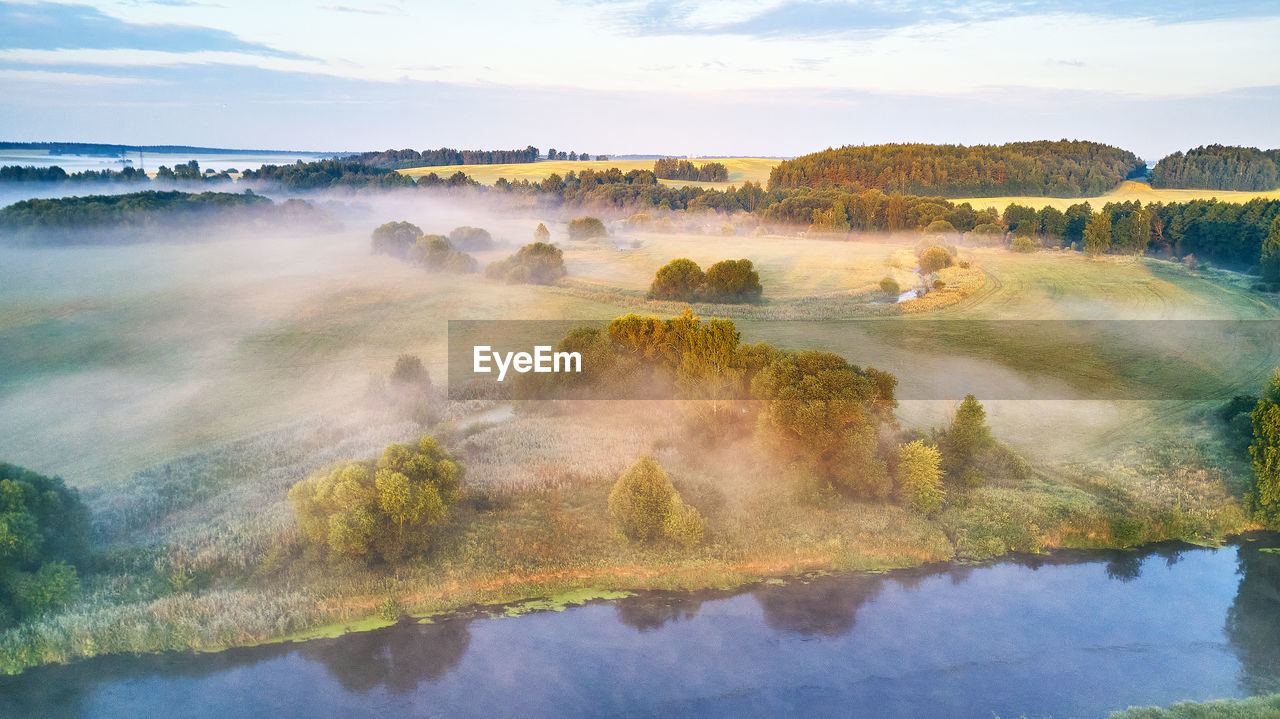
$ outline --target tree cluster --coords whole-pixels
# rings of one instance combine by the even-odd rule
[[[728,169],[723,163],[713,162],[705,163],[699,166],[687,160],[672,158],[662,158],[655,161],[653,171],[656,177],[663,179],[710,182],[723,182],[728,180]]]
[[[416,445],[393,444],[387,447],[377,461],[353,461],[316,474],[294,485],[287,493],[304,538],[326,550],[331,556],[390,562],[425,551],[429,548],[433,530],[447,519],[450,506],[460,497],[464,470],[448,451],[430,437],[422,437]]]
[[[1034,195],[1064,197],[1101,194],[1117,186],[1123,179],[1145,172],[1145,163],[1130,151],[1094,142],[1061,140],[966,146],[956,145],[896,144],[840,147],[781,162],[770,174],[769,188],[840,188],[856,192],[873,189],[911,194],[937,194],[948,196]]]
[[[1184,188],[1252,191],[1267,191],[1280,188],[1280,150],[1261,150],[1251,147],[1227,146],[1215,144],[1192,149],[1186,152],[1176,152],[1161,159],[1151,170],[1151,186],[1157,188]]]
[[[0,463],[0,629],[5,629],[17,621],[38,615],[71,599],[80,591],[76,565],[83,565],[88,556],[89,514],[75,489],[66,487],[61,479],[47,477],[13,465]]]
[[[478,262],[470,255],[455,248],[452,240],[441,235],[427,235],[417,226],[408,222],[387,222],[375,229],[371,234],[371,246],[374,254],[385,254],[424,267],[429,270],[457,273],[473,273],[478,271]],[[487,236],[487,232],[479,228],[461,227],[453,231],[463,230],[462,236],[477,230]]]
[[[502,280],[510,284],[536,284],[549,285],[554,284],[566,275],[562,251],[553,245],[543,242],[534,242],[521,247],[516,253],[507,258],[489,264],[485,269],[486,277]]]
[[[704,273],[695,261],[685,258],[678,258],[661,267],[657,272],[648,294],[650,298],[690,302],[699,300],[724,303],[747,303],[759,301],[763,292],[758,273],[749,259],[724,260],[714,264]]]
[[[278,183],[286,189],[301,191],[326,189],[332,187],[416,187],[412,178],[389,169],[362,163],[331,159],[311,162],[298,161],[291,165],[263,165],[257,170],[245,170],[242,174],[242,180]]]
[[[568,225],[568,235],[571,240],[582,241],[593,239],[597,237],[608,237],[608,231],[604,224],[599,218],[591,216],[572,219]]]

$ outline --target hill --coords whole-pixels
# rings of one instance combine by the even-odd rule
[[[1145,163],[1131,152],[1100,143],[1062,140],[967,146],[958,145],[894,144],[840,147],[781,162],[769,175],[769,188],[836,188],[857,191],[872,189],[909,194],[953,197],[964,196],[1033,195],[1037,196],[1074,197],[1103,193],[1116,187],[1127,178],[1144,173]]]
[[[1177,152],[1160,160],[1152,170],[1151,183],[1154,188],[1190,188],[1241,191],[1266,191],[1280,189],[1280,150],[1261,150],[1251,147],[1215,145],[1197,147],[1185,153]]]

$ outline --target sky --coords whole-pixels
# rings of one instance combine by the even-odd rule
[[[115,0],[85,4],[0,0],[0,140],[180,144],[257,149],[336,151],[399,148],[522,148],[527,145],[599,154],[748,155],[789,156],[840,145],[903,141],[973,144],[1062,137],[1097,140],[1125,147],[1152,161],[1170,152],[1211,143],[1280,146],[1280,1],[1115,3],[1081,0],[899,2],[812,0],[554,0],[435,2],[392,0]]]

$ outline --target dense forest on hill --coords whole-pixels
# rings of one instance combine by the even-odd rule
[[[170,236],[170,231],[195,226],[207,227],[225,221],[277,224],[302,224],[312,228],[331,225],[333,219],[304,200],[292,199],[278,203],[249,191],[239,193],[160,191],[148,190],[137,193],[25,200],[0,209],[0,236],[23,237],[44,244],[74,244],[151,239],[154,235]],[[85,228],[120,231],[86,233]]]
[[[347,162],[357,162],[385,169],[399,169],[428,166],[466,165],[529,163],[539,160],[539,149],[531,145],[521,150],[458,150],[450,148],[418,151],[411,149],[390,149],[379,152],[368,152],[347,156],[340,159]]]
[[[894,144],[840,147],[781,162],[770,174],[769,188],[837,188],[855,191],[874,189],[920,195],[973,196],[1029,195],[1063,197],[1099,195],[1111,190],[1128,177],[1143,173],[1145,163],[1130,151],[1094,142],[1061,140],[971,146],[916,144]]]
[[[1214,145],[1197,147],[1185,153],[1178,152],[1161,159],[1151,171],[1151,186],[1157,188],[1179,188],[1254,191],[1266,191],[1280,188],[1280,149],[1264,151],[1251,147]]]

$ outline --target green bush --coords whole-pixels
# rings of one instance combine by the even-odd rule
[[[663,536],[686,549],[701,543],[705,530],[705,521],[696,508],[683,503],[666,473],[656,461],[648,457],[643,457],[622,474],[614,485],[608,497],[608,513],[620,533],[629,539],[644,542]]]
[[[948,221],[939,219],[932,222],[922,230],[928,234],[952,234],[956,233],[956,228]]]
[[[602,221],[598,218],[591,216],[572,219],[568,226],[568,234],[570,239],[578,241],[607,236],[608,232]]]
[[[417,226],[408,222],[388,222],[376,228],[371,234],[371,245],[373,254],[385,254],[401,259],[406,259],[411,249],[423,235],[423,231]]]
[[[894,297],[898,296],[901,292],[900,285],[896,279],[890,276],[885,276],[879,283],[880,288],[886,295]]]
[[[919,257],[920,271],[923,274],[934,272],[952,265],[953,261],[952,254],[944,247],[939,245],[933,245],[922,252]]]
[[[566,275],[562,250],[548,243],[536,242],[524,246],[510,257],[490,264],[485,269],[486,276],[495,279],[499,279],[511,284],[553,284]]]
[[[723,260],[712,265],[705,273],[704,295],[707,300],[713,302],[746,303],[758,301],[761,297],[763,290],[758,273],[754,270],[753,263],[747,259]]]
[[[493,248],[494,242],[490,233],[482,228],[466,226],[460,226],[450,232],[448,238],[450,245],[454,248],[461,251],[483,251]]]
[[[1033,240],[1027,236],[1018,236],[1013,239],[1010,244],[1009,249],[1014,252],[1023,253],[1030,253],[1036,251],[1036,246]]]
[[[649,292],[649,296],[656,299],[691,301],[702,291],[705,277],[703,272],[696,262],[686,258],[678,258],[666,264],[657,271]]]

